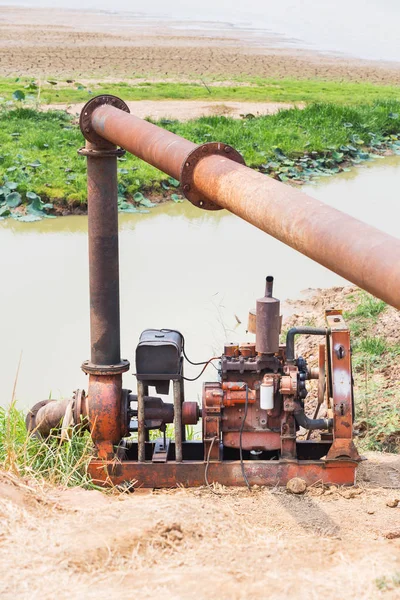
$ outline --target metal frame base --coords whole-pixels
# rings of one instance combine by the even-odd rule
[[[185,442],[183,446],[184,461],[180,462],[173,460],[161,463],[151,461],[153,443],[146,443],[146,461],[140,462],[136,460],[137,449],[136,444],[128,453],[127,460],[108,460],[92,459],[89,465],[89,472],[96,485],[107,486],[119,485],[128,482],[139,488],[172,488],[177,486],[196,487],[205,485],[206,468],[209,483],[217,482],[226,486],[245,486],[240,460],[209,461],[209,465],[197,455],[204,449],[202,443]],[[357,461],[346,459],[328,460],[314,455],[324,456],[330,444],[308,442],[304,444],[298,444],[298,450],[308,455],[307,459],[244,460],[244,469],[250,485],[268,486],[285,485],[291,478],[298,477],[303,478],[308,486],[320,482],[325,484],[354,485]],[[171,443],[171,458],[175,459],[174,452],[174,444]]]

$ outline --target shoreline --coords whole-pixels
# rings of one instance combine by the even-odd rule
[[[132,18],[126,24],[121,13],[54,8],[50,9],[0,6],[0,76],[65,77],[116,78],[131,78],[138,75],[197,79],[201,76],[214,77],[258,77],[309,79],[318,78],[323,79],[400,84],[400,63],[387,61],[373,61],[315,51],[284,44],[279,35],[238,28],[207,32],[196,28],[196,22],[185,21],[187,27],[174,27],[175,21],[162,21],[150,18]]]

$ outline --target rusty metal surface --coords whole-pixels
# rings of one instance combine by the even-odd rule
[[[88,221],[89,255],[90,304],[91,348],[91,362],[95,365],[119,365],[120,361],[119,272],[118,240],[117,171],[117,157],[87,157],[88,186]]]
[[[120,110],[128,113],[130,112],[128,107],[124,101],[117,97],[112,95],[102,95],[91,99],[86,103],[81,112],[80,117],[80,128],[86,139],[97,146],[104,146],[104,138],[96,133],[92,125],[92,116],[95,109],[100,105],[108,105],[116,107]]]
[[[221,210],[222,207],[215,203],[209,201],[198,192],[193,183],[193,174],[196,166],[205,156],[216,155],[227,157],[231,160],[244,165],[245,163],[242,155],[231,146],[217,142],[209,142],[198,146],[188,154],[183,163],[180,174],[181,187],[185,196],[191,203],[200,208],[208,210]]]
[[[87,401],[89,424],[92,438],[96,446],[99,458],[109,458],[113,456],[113,446],[119,443],[122,435],[121,428],[121,415],[122,377],[121,373],[116,375],[89,375],[89,380],[88,397]]]
[[[71,402],[71,398],[67,398],[60,400],[46,400],[36,403],[28,412],[25,422],[28,432],[36,432],[45,437],[49,435],[52,430],[60,425],[68,406]]]
[[[181,380],[173,380],[173,390],[174,412],[174,429],[175,437],[176,457],[176,461],[178,462],[182,461],[182,406],[183,400],[181,392]]]
[[[116,108],[108,104],[98,106],[93,113],[91,120],[94,131],[100,136],[113,143],[122,147],[136,156],[153,165],[179,181],[182,164],[189,153],[197,147],[197,145],[159,127]]]
[[[382,232],[291,187],[235,162],[227,157],[214,155],[203,158],[196,166],[193,173],[193,184],[197,192],[204,198],[228,210],[324,266],[399,309],[400,305],[400,240]],[[97,134],[109,141],[126,149],[135,155],[179,180],[183,164],[188,154],[196,148],[195,144],[105,103],[95,109],[91,118],[93,128]]]
[[[179,485],[189,487],[203,486],[205,482],[205,461],[194,461],[158,463],[139,463],[135,461],[125,461],[121,463],[92,460],[89,466],[89,472],[96,484],[103,485],[117,485],[127,481],[137,481],[136,487],[153,488],[171,488]],[[293,477],[301,477],[309,486],[318,482],[327,484],[348,485],[354,485],[356,463],[349,461],[326,462],[322,461],[294,461],[244,461],[245,470],[250,485],[263,485],[267,486],[284,485]],[[240,461],[232,461],[218,462],[210,461],[208,467],[208,479],[209,483],[216,482],[228,486],[244,486]]]
[[[359,456],[353,441],[353,402],[351,356],[350,333],[342,315],[336,311],[327,310],[326,315],[327,324],[331,331],[330,340],[330,355],[333,410],[333,443],[328,454],[328,458],[333,459],[345,456],[357,460]]]
[[[194,172],[194,184],[201,194],[279,240],[400,310],[400,240],[389,235],[313,198],[294,188],[227,159],[212,156],[206,158],[199,163]]]

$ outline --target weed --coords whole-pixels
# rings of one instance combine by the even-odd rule
[[[88,464],[92,455],[92,443],[89,433],[81,434],[77,430],[73,430],[68,440],[61,443],[60,436],[56,433],[45,439],[30,435],[26,429],[23,413],[17,409],[14,400],[8,409],[0,408],[0,467],[18,475],[30,477],[66,486],[78,486],[93,487],[87,471]]]

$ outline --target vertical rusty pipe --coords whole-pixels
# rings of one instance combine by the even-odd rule
[[[145,462],[145,442],[146,438],[145,421],[145,405],[144,401],[145,395],[145,387],[142,381],[138,380],[137,385],[137,408],[138,430],[138,462]]]
[[[117,157],[123,153],[115,145],[100,138],[86,141],[86,147],[78,152],[87,157],[88,193],[88,221],[90,300],[91,360],[83,363],[82,368],[89,375],[88,404],[89,421],[92,438],[96,446],[99,457],[110,459],[113,455],[115,445],[119,443],[123,433],[121,424],[122,392],[122,373],[129,368],[129,362],[121,361],[120,350],[119,276],[118,235],[118,206]]]
[[[97,157],[98,147],[86,141],[87,157],[89,262],[90,296],[91,362],[97,365],[111,365],[120,363],[120,325],[119,302],[119,267],[118,244],[118,210],[117,197],[118,193],[116,148],[109,149],[115,153],[109,155],[103,151]]]
[[[181,386],[181,380],[174,380],[173,383],[174,410],[174,422],[175,444],[175,456],[177,462],[182,462],[183,457],[182,448],[182,409]]]

